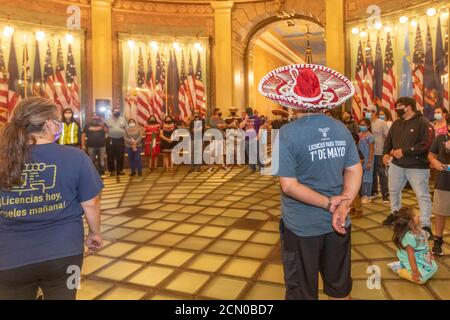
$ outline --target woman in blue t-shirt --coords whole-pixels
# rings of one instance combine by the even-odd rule
[[[21,101],[16,107],[10,123],[6,124],[0,132],[0,154],[5,155],[0,158],[0,299],[35,299],[39,288],[43,289],[44,299],[76,299],[76,290],[79,285],[84,248],[83,242],[84,232],[82,217],[84,213],[90,230],[85,242],[90,251],[96,251],[101,247],[99,194],[103,186],[100,178],[88,156],[79,149],[56,144],[62,129],[56,105],[51,101],[37,96]]]

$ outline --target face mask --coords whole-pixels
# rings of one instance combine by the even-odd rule
[[[364,132],[368,131],[368,127],[364,126],[359,126],[359,128],[361,132]]]
[[[51,121],[59,126],[59,129],[55,131],[53,131],[53,129],[49,126],[50,129],[54,135],[54,142],[57,142],[59,139],[62,133],[62,128],[63,130],[61,123],[55,120],[53,120]]]
[[[156,119],[150,119],[149,123],[150,122],[151,123],[155,123],[156,121]]]
[[[222,115],[221,111],[220,113],[219,111],[218,116],[221,117]]]
[[[365,118],[369,120],[371,120],[372,117],[372,113],[370,112],[366,112],[365,114]]]
[[[442,120],[443,116],[442,118],[442,114],[438,113],[435,113],[434,115],[434,119],[438,121]]]
[[[129,126],[131,128],[135,128],[136,126],[136,124],[134,123],[130,123]]]
[[[95,120],[93,120],[92,119],[91,124],[97,126],[101,124],[101,121],[97,119]]]
[[[403,117],[405,113],[405,109],[396,109],[396,112],[399,118],[402,118]]]
[[[382,120],[386,120],[386,116],[385,115],[381,115],[378,117]]]
[[[236,112],[231,112],[231,115],[234,116],[236,115]]]
[[[112,114],[116,117],[119,117],[121,113],[119,112],[115,112]]]

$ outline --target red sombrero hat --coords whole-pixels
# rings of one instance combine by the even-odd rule
[[[354,88],[352,84],[346,77],[335,71],[324,66],[311,64],[295,64],[276,69],[269,73],[260,81],[258,89],[261,94],[266,97],[277,102],[282,106],[298,110],[318,111],[327,109],[331,109],[342,104],[355,94]]]
[[[272,109],[272,114],[276,115],[285,116],[289,116],[289,112],[283,109],[274,109],[273,111]]]

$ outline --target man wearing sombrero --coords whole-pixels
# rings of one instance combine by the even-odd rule
[[[260,82],[259,89],[263,96],[275,101],[284,107],[294,109],[298,119],[283,126],[279,133],[278,158],[279,165],[274,174],[278,176],[282,192],[282,215],[280,223],[280,231],[286,290],[286,299],[318,299],[318,275],[320,271],[323,281],[323,292],[333,299],[348,299],[352,288],[351,269],[351,224],[348,214],[350,203],[359,191],[362,178],[362,169],[356,146],[348,129],[340,122],[321,114],[321,111],[331,109],[342,104],[354,94],[354,89],[350,81],[335,71],[323,66],[308,64],[284,66],[267,74]]]

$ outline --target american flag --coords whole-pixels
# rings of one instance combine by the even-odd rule
[[[367,102],[367,106],[372,105],[373,105],[373,91],[374,73],[374,69],[372,51],[369,34],[368,37],[365,50],[365,63],[366,69],[364,86],[365,90],[364,94]]]
[[[137,87],[136,83],[135,60],[134,49],[130,48],[130,59],[129,57],[130,65],[128,71],[128,76],[127,91],[125,99],[125,110],[124,114],[127,119],[132,119],[137,120],[137,106],[136,87]]]
[[[196,108],[200,113],[204,115],[206,114],[205,95],[205,89],[202,78],[202,73],[200,57],[200,53],[199,52],[197,56],[196,75],[195,81],[196,97]]]
[[[413,84],[414,98],[416,101],[418,110],[422,111],[424,106],[423,96],[424,90],[424,58],[425,56],[424,51],[424,47],[421,33],[420,24],[417,24],[415,43],[413,58],[413,73],[412,71]]]
[[[449,51],[448,33],[447,31],[446,39],[447,39],[445,46],[444,53],[445,51],[444,57],[445,55],[445,69],[444,74],[447,75],[443,77],[443,104],[446,109],[450,111],[449,100],[449,59],[448,61]]]
[[[8,88],[8,75],[6,69],[5,61],[2,47],[0,42],[0,126],[4,125],[7,121],[8,119],[8,95],[9,97]]]
[[[11,119],[13,111],[18,102],[21,100],[20,94],[19,83],[19,70],[17,62],[17,58],[14,41],[14,37],[11,37],[10,51],[8,65],[8,118]]]
[[[51,48],[50,44],[48,41],[47,48],[44,70],[44,79],[45,93],[45,97],[51,100],[55,101],[56,95],[54,72],[53,65],[52,66]],[[58,111],[62,112],[61,107],[58,103],[57,106],[61,109]]]
[[[42,76],[42,72],[40,60],[40,56],[39,43],[36,39],[35,46],[35,54],[33,72],[33,95],[38,96],[43,96],[45,95]]]
[[[440,16],[437,20],[436,35],[436,43],[435,60],[436,82],[438,93],[438,98],[439,104],[443,106],[448,109],[448,80],[446,83],[446,78],[448,78],[448,52],[445,50],[448,49],[448,41],[445,41],[446,47],[444,48],[442,37],[441,23]]]
[[[193,62],[192,59],[191,52],[189,53],[188,72],[187,78],[188,90],[188,94],[190,98],[190,105],[189,107],[191,111],[195,110],[196,108],[196,87],[195,89],[196,76],[194,72]]]
[[[141,48],[139,48],[138,63],[138,70],[137,77],[138,75],[137,104],[137,122],[142,126],[146,125],[148,119],[150,115],[151,108],[149,103],[150,97],[149,91],[146,85],[146,76],[144,68],[144,64],[142,52]]]
[[[63,53],[60,40],[58,40],[57,53],[57,57],[55,75],[55,82],[54,82],[56,94],[56,103],[60,105],[62,109],[70,109],[71,105],[69,92],[66,85],[65,75],[64,68],[64,62]]]
[[[382,106],[392,111],[395,111],[396,91],[396,81],[394,63],[394,58],[392,45],[390,33],[387,33],[386,45],[385,54],[385,60],[383,76],[383,85]]]
[[[164,103],[165,95],[165,67],[164,62],[161,58],[159,51],[157,54],[156,61],[155,84],[155,108],[157,109],[158,113],[162,115],[165,111],[165,101]]]
[[[182,119],[187,117],[191,114],[189,97],[188,92],[189,92],[186,71],[184,55],[182,51],[181,58],[181,68],[180,75],[179,96],[179,105],[180,115]]]
[[[149,99],[148,101],[150,106],[151,114],[156,116],[157,121],[161,122],[162,120],[162,112],[156,107],[155,98],[155,82],[152,67],[151,55],[149,51],[148,55],[147,64],[146,82],[146,86],[149,91]]]
[[[22,85],[21,92],[22,98],[30,97],[31,95],[32,84],[31,79],[31,73],[29,59],[27,43],[25,41],[23,49],[22,62],[22,68],[21,77]]]
[[[79,90],[80,90],[77,78],[77,72],[71,44],[69,44],[68,47],[66,76],[67,86],[68,91],[70,98],[70,103],[72,111],[77,115],[80,116],[81,107]]]
[[[364,59],[361,40],[359,40],[357,59],[355,73],[355,83],[356,81],[355,89],[355,93],[353,97],[352,110],[352,114],[355,120],[359,121],[361,118],[363,108],[367,106],[367,102],[366,98],[364,94],[364,89],[365,69]]]

